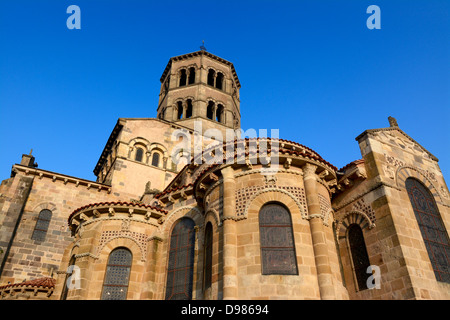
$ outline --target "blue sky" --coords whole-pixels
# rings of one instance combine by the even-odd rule
[[[361,156],[355,137],[367,129],[388,127],[388,115],[397,118],[400,128],[438,157],[445,179],[450,177],[450,156],[448,124],[450,119],[450,1],[418,0],[363,1],[236,0],[222,1],[120,1],[102,0],[40,1],[0,0],[0,180],[8,178],[12,164],[20,162],[21,155],[33,149],[39,168],[95,181],[93,170],[118,117],[155,117],[160,86],[159,79],[170,57],[199,50],[202,39],[208,51],[234,63],[241,83],[241,124],[243,129],[280,129],[280,138],[296,141],[311,148],[339,168]],[[381,30],[370,30],[366,27],[367,7],[374,4],[381,8]],[[69,30],[66,25],[68,5],[77,4],[81,10],[81,30]]]

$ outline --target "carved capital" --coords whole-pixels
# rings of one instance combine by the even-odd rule
[[[318,167],[315,165],[308,163],[304,165],[302,169],[303,169],[304,177],[307,178],[312,177],[316,177],[315,173]]]

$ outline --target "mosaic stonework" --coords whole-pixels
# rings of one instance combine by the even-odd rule
[[[254,194],[265,189],[272,188],[272,185],[262,185],[258,186],[253,186],[236,190],[236,214],[238,217],[245,215],[245,210],[249,202]],[[277,186],[278,189],[281,189],[290,193],[296,198],[303,208],[303,212],[307,213],[307,208],[305,192],[303,188],[292,186]]]

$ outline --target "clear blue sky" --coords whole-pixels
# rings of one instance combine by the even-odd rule
[[[170,57],[199,50],[202,39],[208,51],[234,63],[241,83],[242,129],[279,129],[281,138],[295,141],[308,146],[339,168],[361,156],[355,137],[365,130],[389,126],[387,116],[395,116],[402,129],[440,159],[440,165],[448,184],[450,176],[449,122],[450,118],[450,1],[417,0],[289,1],[248,0],[206,1],[126,1],[70,0],[38,1],[0,0],[0,180],[9,178],[11,166],[32,149],[40,168],[95,181],[93,170],[118,117],[155,117],[160,86],[159,79]],[[66,8],[73,3],[81,8],[81,30],[68,30]],[[368,30],[366,8],[373,3],[381,8],[381,30]]]

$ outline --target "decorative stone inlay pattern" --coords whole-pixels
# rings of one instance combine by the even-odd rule
[[[245,214],[245,210],[250,200],[254,194],[264,189],[273,188],[273,186],[269,185],[265,185],[263,186],[253,186],[236,190],[236,216],[242,216]],[[303,212],[307,212],[306,196],[304,189],[299,187],[293,186],[277,186],[278,189],[284,190],[292,194],[296,198],[303,208]]]
[[[331,206],[330,202],[323,196],[324,195],[318,194],[320,208],[321,214],[325,217],[327,213],[331,210]]]
[[[142,261],[145,261],[147,250],[147,235],[143,233],[135,232],[131,231],[125,227],[121,230],[117,230],[103,231],[101,235],[97,249],[97,258],[105,245],[112,240],[118,238],[126,238],[134,240],[139,247],[141,251],[142,255]]]
[[[323,224],[327,226],[328,226],[328,221],[330,217],[330,211],[332,211],[331,203],[330,202],[327,198],[320,194],[318,194],[320,209],[321,215],[323,220]]]
[[[352,224],[358,224],[361,228],[363,230],[367,228],[370,229],[374,228],[376,226],[369,219],[365,213],[355,211],[351,211],[342,216],[337,222],[336,232],[336,236],[338,240],[342,240],[346,238],[347,228]]]
[[[375,212],[372,208],[370,204],[366,204],[364,200],[364,198],[360,198],[353,206],[353,210],[362,212],[367,215],[367,216],[373,224],[376,221]]]
[[[432,172],[412,166],[407,166],[404,161],[399,160],[392,156],[385,154],[384,154],[386,160],[388,164],[398,168],[401,167],[409,167],[419,172],[427,178],[434,182],[437,182],[436,175],[434,172]]]

